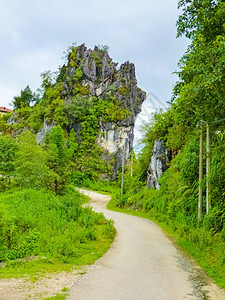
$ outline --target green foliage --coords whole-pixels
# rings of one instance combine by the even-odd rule
[[[69,134],[68,141],[68,155],[71,162],[74,162],[75,158],[76,154],[77,156],[78,146],[79,146],[77,142],[76,141],[76,135],[74,130],[72,129]]]
[[[0,136],[0,191],[10,187],[11,179],[12,174],[13,176],[14,168],[14,162],[17,149],[17,145],[15,139],[10,136],[11,135],[8,135],[4,136]]]
[[[90,56],[92,60],[96,63],[96,67],[100,67],[102,63],[102,56],[103,52],[99,51],[93,51]]]
[[[111,221],[106,221],[102,214],[98,214],[94,212],[89,208],[82,208],[80,204],[83,200],[83,196],[74,191],[72,193],[62,197],[57,197],[50,193],[30,189],[21,191],[12,191],[1,195],[0,202],[0,261],[5,261],[19,258],[28,257],[32,255],[44,256],[56,258],[63,262],[84,263],[86,256],[97,252],[96,245],[103,239],[105,242],[112,239],[115,233]]]
[[[3,134],[10,134],[12,130],[12,125],[10,124],[8,124],[8,120],[11,115],[11,113],[7,113],[7,114],[0,115],[0,132]]]
[[[42,106],[44,106],[45,117],[47,122],[49,123],[53,121],[56,124],[58,124],[62,126],[68,124],[68,120],[65,115],[64,108],[64,102],[61,96],[61,93],[63,89],[63,85],[61,81],[60,83],[57,84],[49,87],[45,90],[45,93],[43,97]]]
[[[83,82],[84,77],[81,56],[77,48],[74,44],[66,51],[67,62],[56,72],[49,71],[41,73],[42,81],[41,89],[39,92],[41,96],[37,99],[36,94],[27,86],[15,103],[16,109],[13,113],[12,118],[12,124],[7,124],[7,118],[0,117],[0,130],[4,133],[12,133],[16,137],[27,129],[36,135],[43,127],[43,125],[60,126],[63,130],[65,151],[66,153],[62,161],[66,161],[62,167],[59,162],[61,160],[54,154],[57,147],[53,146],[53,141],[47,137],[44,151],[47,158],[47,167],[51,172],[50,189],[62,193],[63,187],[73,173],[78,172],[86,172],[87,178],[97,180],[102,173],[108,174],[113,164],[108,164],[102,159],[103,151],[96,143],[96,139],[99,133],[100,123],[113,122],[121,121],[129,118],[130,113],[129,109],[123,107],[123,103],[119,101],[116,95],[117,88],[113,86],[109,87],[105,93],[104,97],[92,97],[89,85]],[[101,72],[102,58],[108,50],[108,46],[100,46],[92,51],[89,63],[96,63],[98,81],[102,76]],[[128,93],[127,88],[124,86],[125,82],[122,77],[121,82],[122,86],[119,92],[124,95]],[[68,137],[72,128],[76,131],[76,136]],[[111,60],[109,57],[109,64]]]
[[[65,300],[66,298],[66,294],[57,294],[58,295],[51,297],[41,299],[43,300]]]
[[[173,120],[174,114],[173,116],[173,111],[169,110],[165,112],[159,111],[155,113],[154,114],[150,123],[143,126],[142,130],[144,134],[144,136],[142,142],[144,146],[139,155],[139,162],[140,166],[139,168],[142,173],[143,177],[142,175],[143,180],[145,180],[147,175],[147,169],[148,169],[152,154],[155,139],[156,140],[163,140],[168,143],[167,135],[172,135],[171,131],[173,127]]]
[[[78,67],[77,67],[73,76],[73,78],[74,80],[79,82],[82,78],[83,76],[83,72],[81,68],[81,66],[80,66]]]
[[[179,2],[179,6],[183,9],[183,14],[179,17],[178,24],[178,35],[186,34],[185,35],[192,38],[192,42],[179,64],[180,70],[177,72],[180,79],[175,87],[174,92],[175,105],[177,113],[177,119],[184,124],[195,127],[198,122],[202,119],[210,123],[214,121],[225,117],[224,112],[224,103],[223,99],[224,91],[224,39],[225,5],[224,1],[200,0],[202,1],[188,1],[184,0]]]
[[[126,95],[128,91],[126,87],[125,86],[121,86],[123,87],[120,87],[118,91],[120,95],[126,96]]]
[[[224,103],[223,99],[224,91],[224,36],[218,37],[215,41],[207,42],[203,37],[199,36],[193,41],[192,46],[180,62],[180,72],[178,72],[180,79],[178,83],[176,103],[177,118],[179,118],[179,123],[190,125],[195,127],[198,121],[202,119],[211,123],[212,122],[219,119],[224,118]]]
[[[33,103],[38,103],[40,100],[38,95],[32,92],[29,86],[29,85],[23,90],[21,90],[21,92],[20,96],[15,96],[13,102],[14,109],[16,110],[20,108],[29,106]]]
[[[166,142],[166,146],[173,151],[175,151],[179,152],[183,147],[191,138],[192,133],[189,127],[182,126],[178,124],[175,123],[173,126],[168,128],[168,132],[166,136],[165,135]]]
[[[64,107],[65,112],[68,117],[69,120],[74,123],[84,121],[87,116],[90,112],[90,110],[93,106],[93,102],[88,98],[83,95],[79,94],[78,94],[71,99],[70,103],[66,104]]]
[[[36,189],[45,188],[52,188],[54,180],[54,174],[47,165],[47,157],[46,153],[41,146],[37,145],[36,136],[27,130],[26,132],[21,134],[17,141],[17,145],[18,149],[16,155],[13,166],[15,167],[15,177],[16,185],[22,188],[32,188]]]
[[[42,83],[42,87],[45,91],[46,90],[54,85],[55,81],[55,73],[52,73],[49,69],[48,71],[41,73]]]
[[[26,126],[25,124],[23,125],[30,129],[34,134],[38,133],[43,126],[44,122],[44,111],[42,105],[38,103],[32,108],[32,112],[30,114],[28,118],[25,122],[26,122]],[[17,112],[18,114],[18,111]]]
[[[182,13],[179,17],[177,24],[178,36],[184,35],[189,38],[194,38],[197,34],[201,33],[205,35],[208,39],[212,39],[215,35],[219,35],[224,33],[224,28],[223,26],[224,22],[224,18],[225,6],[223,1],[213,0],[204,0],[194,1],[184,0],[180,0],[177,7],[182,9]]]
[[[72,46],[68,48],[66,57],[68,57],[68,60],[71,67],[76,67],[77,65],[77,47],[73,45]]]
[[[109,46],[105,45],[98,45],[98,49],[103,52],[108,52],[109,50]]]
[[[80,176],[78,184],[79,184],[78,186],[87,188],[93,190],[97,191],[106,192],[112,194],[114,194],[117,190],[119,191],[118,183],[116,181],[114,182],[109,181],[108,179],[95,181],[91,180],[90,179],[85,177],[83,173],[82,173],[79,175],[83,174],[83,177]],[[79,174],[76,174],[78,179]]]
[[[75,148],[75,142],[71,136],[70,141],[70,150],[66,145],[66,140],[64,136],[64,132],[60,125],[58,125],[51,130],[51,131],[47,133],[45,140],[45,148],[47,152],[47,164],[50,169],[54,172],[54,191],[57,193],[61,193],[65,185],[68,180],[69,172],[68,174],[69,167],[69,163],[70,155],[73,155]]]
[[[199,157],[199,138],[196,136],[185,146],[183,150],[182,155],[179,155],[176,160],[178,163],[180,171],[184,180],[191,184],[197,182],[199,174],[198,175]]]
[[[5,135],[7,136],[0,136],[0,172],[2,176],[9,174],[11,174],[14,170],[13,162],[15,158],[15,154],[17,147],[15,139],[10,135]]]

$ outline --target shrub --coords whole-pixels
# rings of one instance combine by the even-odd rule
[[[103,238],[112,238],[114,235],[114,230],[111,221],[106,221],[103,215],[93,212],[91,208],[82,208],[81,204],[84,200],[84,196],[75,191],[64,196],[56,196],[52,193],[46,193],[45,191],[28,189],[30,190],[14,191],[1,194],[0,205],[0,261],[4,261],[36,255],[48,256],[57,258],[64,262],[75,261],[89,251],[94,251],[90,249],[82,252],[83,246]],[[102,226],[106,226],[103,233]]]

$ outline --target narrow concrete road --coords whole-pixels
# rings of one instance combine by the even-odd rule
[[[109,211],[104,207],[111,197],[102,195],[89,191],[79,190],[92,199],[91,206],[98,212],[103,212],[106,217],[113,219],[118,233],[116,239],[111,248],[105,255],[89,268],[87,273],[81,277],[70,291],[68,299],[79,300],[172,300],[190,299],[188,300],[200,299],[225,300],[225,292],[212,283],[197,266],[178,250],[156,224],[146,219],[119,213]]]

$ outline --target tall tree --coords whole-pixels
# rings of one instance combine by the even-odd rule
[[[30,131],[25,131],[27,132],[21,134],[17,140],[18,144],[18,149],[15,161],[14,160],[15,172],[15,178],[18,186],[22,188],[33,188],[37,189],[44,188],[52,188],[55,175],[53,171],[47,166],[47,157],[46,153],[40,145],[37,145],[36,138]]]
[[[54,189],[56,193],[61,193],[66,183],[68,178],[69,162],[69,154],[70,154],[66,145],[66,139],[65,139],[63,130],[60,125],[55,126],[50,132],[47,133],[45,141],[45,146],[48,153],[48,165],[51,170],[57,175],[55,178],[54,185]]]
[[[179,0],[178,7],[183,10],[181,15],[180,15],[178,20],[177,25],[178,36],[184,35],[189,38],[193,38],[200,33],[202,34],[210,40],[214,37],[225,32],[223,27],[225,14],[224,16],[224,4],[225,6],[224,0]]]
[[[40,101],[39,96],[38,94],[32,92],[32,91],[29,86],[28,84],[24,90],[21,90],[20,96],[15,96],[13,101],[13,105],[15,110],[19,109],[23,107],[29,107],[32,103],[36,103]]]
[[[177,24],[178,28],[178,35],[185,35],[192,38],[191,44],[179,64],[180,69],[178,72],[179,80],[175,87],[174,92],[176,100],[176,105],[178,120],[194,127],[200,119],[211,122],[225,117],[225,106],[224,102],[225,84],[225,58],[224,54],[225,48],[225,5],[224,1],[197,0],[199,1],[181,0],[178,5],[183,8],[183,13],[180,17]]]

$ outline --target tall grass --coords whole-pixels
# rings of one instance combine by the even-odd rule
[[[47,193],[43,191],[29,189],[20,191],[10,191],[0,195],[0,261],[7,261],[32,256],[45,256],[58,259],[63,262],[80,264],[88,262],[88,255],[99,257],[98,256],[104,246],[104,241],[108,246],[115,234],[112,222],[105,219],[103,215],[92,211],[90,207],[82,208],[81,203],[85,200],[84,196],[75,191],[68,193],[64,196],[56,196],[52,193]]]

